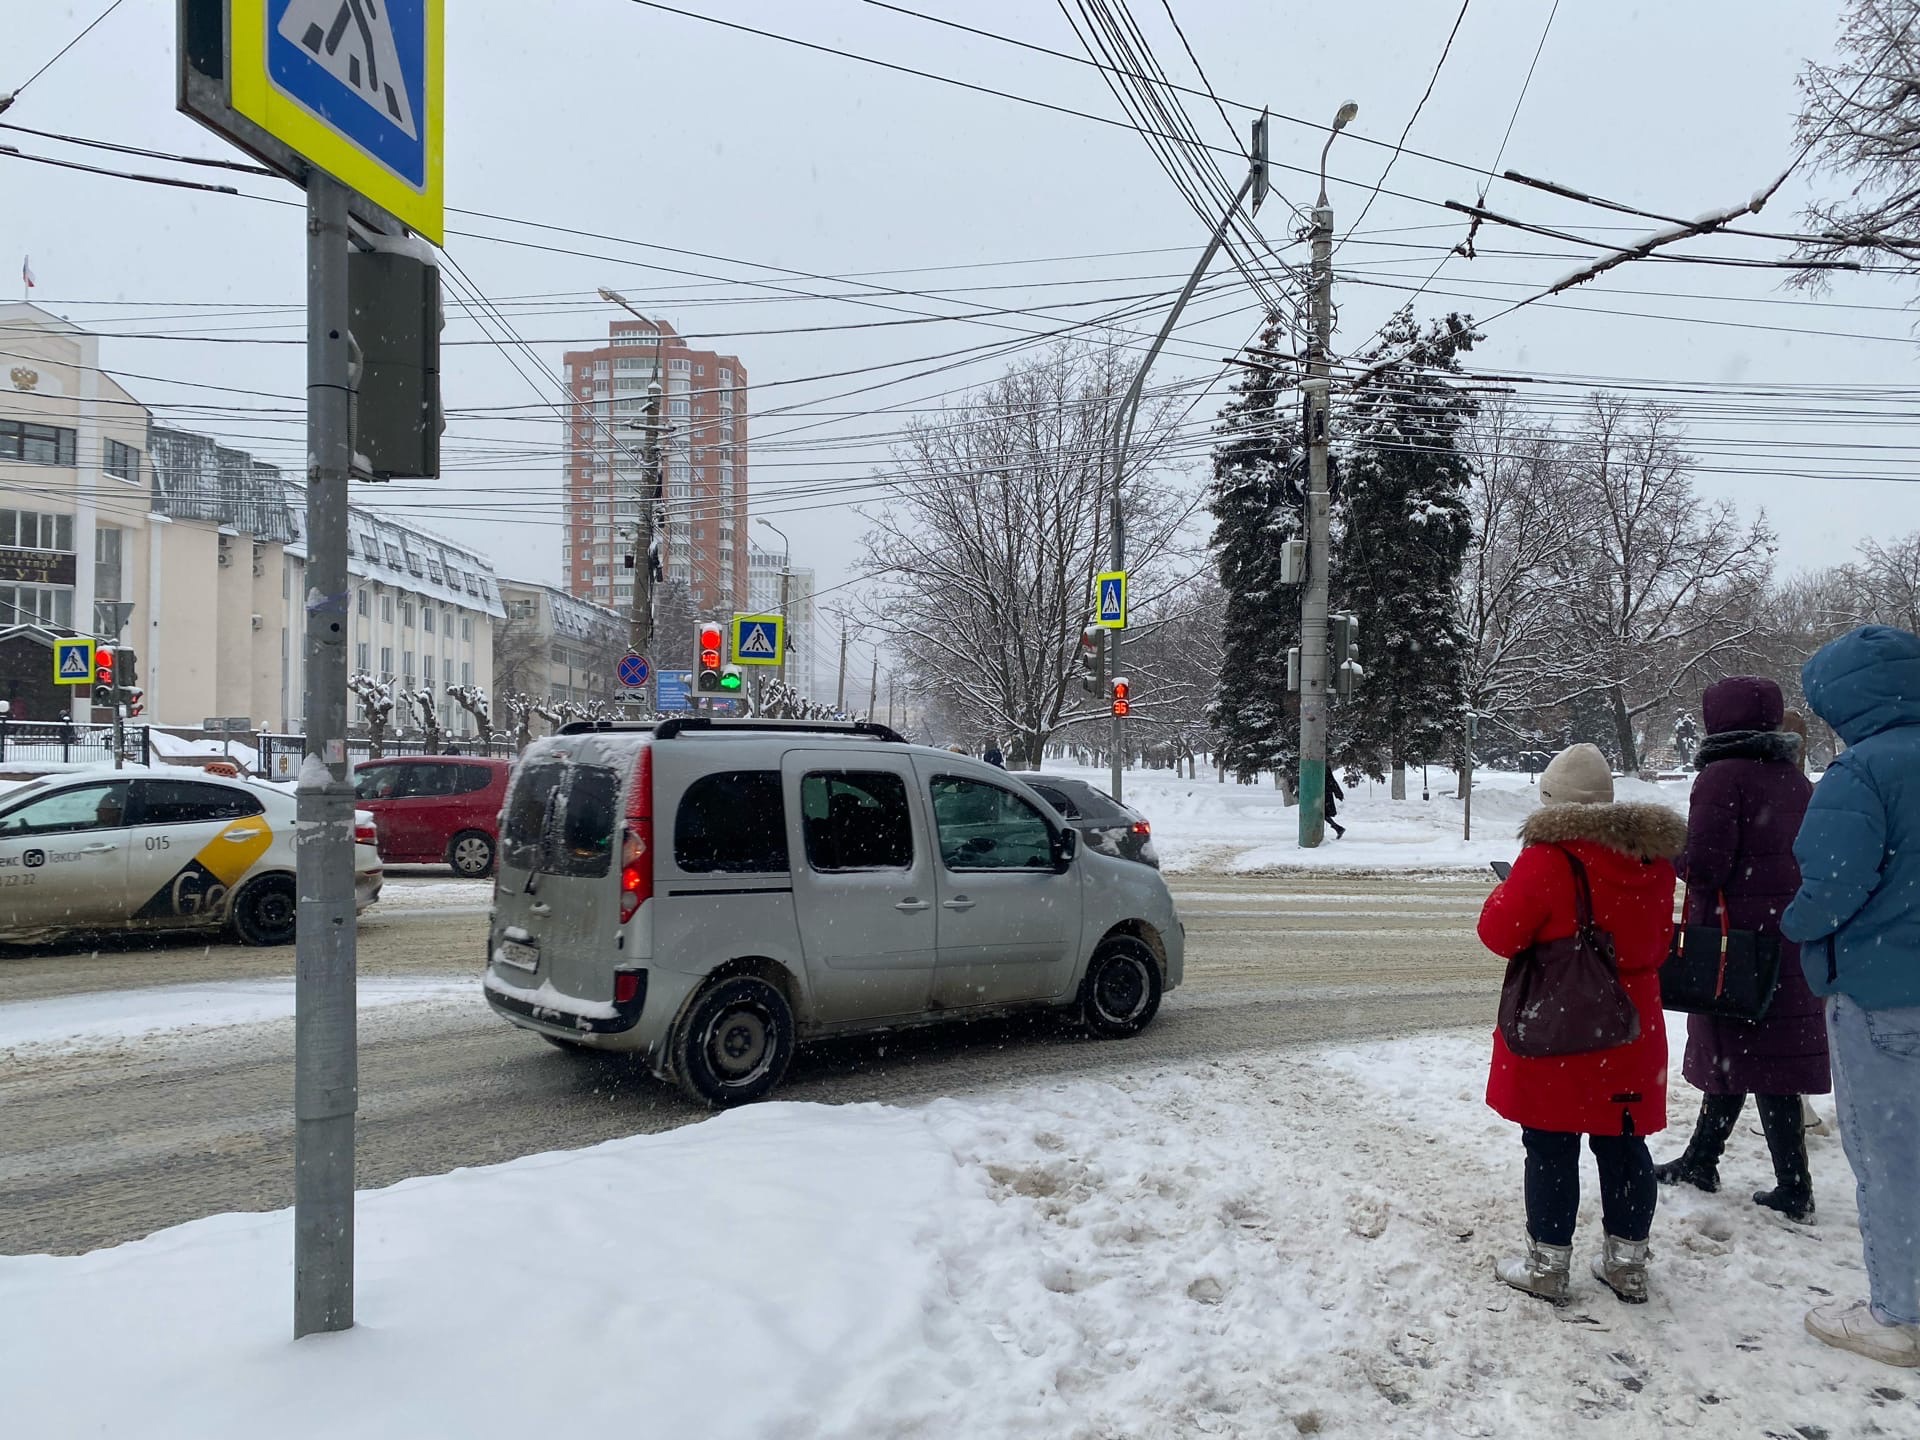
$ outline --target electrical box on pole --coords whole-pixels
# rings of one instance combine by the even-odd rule
[[[1286,585],[1303,585],[1308,577],[1308,549],[1306,539],[1292,539],[1282,543],[1280,554],[1280,583]]]
[[[1286,661],[1287,669],[1287,689],[1289,693],[1299,693],[1301,686],[1301,648],[1296,646],[1288,648]]]

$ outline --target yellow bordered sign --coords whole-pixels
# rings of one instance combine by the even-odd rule
[[[68,685],[92,686],[96,679],[96,649],[94,640],[86,637],[55,638],[53,650],[53,676],[55,684]]]
[[[733,616],[729,630],[731,663],[737,665],[754,665],[773,666],[780,665],[784,650],[784,622],[780,615],[737,615]]]
[[[233,110],[433,243],[443,241],[442,117],[444,0],[387,0],[379,6],[348,7],[335,0],[229,0],[230,103]]]
[[[1127,621],[1127,571],[1120,570],[1100,573],[1096,578],[1096,625],[1106,628],[1125,629]]]

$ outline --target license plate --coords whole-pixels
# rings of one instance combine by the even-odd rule
[[[496,958],[502,963],[530,971],[537,969],[539,957],[538,947],[532,944],[504,939],[499,945]]]

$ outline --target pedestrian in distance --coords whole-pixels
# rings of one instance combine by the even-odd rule
[[[1887,627],[1867,625],[1818,650],[1803,669],[1802,687],[1811,708],[1846,744],[1816,787],[1794,850],[1801,870],[1800,889],[1782,918],[1782,931],[1800,944],[1805,980],[1825,999],[1836,1103],[1843,1144],[1855,1177],[1869,1300],[1816,1307],[1805,1318],[1806,1329],[1824,1342],[1895,1366],[1920,1367],[1920,635]]]
[[[1335,817],[1338,812],[1337,802],[1344,800],[1345,796],[1336,776],[1329,768],[1326,774],[1326,785],[1324,797],[1324,817],[1328,826],[1335,832],[1336,838],[1343,838],[1346,831],[1345,827],[1337,823]]]
[[[1646,1301],[1650,1234],[1659,1192],[1645,1138],[1666,1125],[1667,1046],[1657,972],[1670,947],[1676,878],[1672,860],[1686,843],[1685,821],[1663,805],[1615,802],[1611,767],[1596,746],[1581,743],[1558,754],[1539,777],[1540,805],[1519,831],[1523,847],[1509,874],[1486,900],[1477,930],[1484,945],[1509,960],[1542,945],[1575,937],[1580,923],[1582,874],[1589,890],[1591,921],[1612,940],[1619,982],[1638,1017],[1637,1036],[1607,1048],[1547,1056],[1515,1054],[1500,1029],[1494,1035],[1486,1101],[1496,1112],[1523,1128],[1527,1245],[1524,1254],[1498,1260],[1495,1275],[1510,1286],[1558,1305],[1567,1304],[1579,1200],[1580,1140],[1585,1135],[1599,1168],[1604,1228],[1603,1246],[1591,1263],[1592,1274],[1628,1304]]]
[[[1693,762],[1700,773],[1691,792],[1687,845],[1676,866],[1687,887],[1684,924],[1755,932],[1781,943],[1779,983],[1764,1016],[1754,1022],[1703,1014],[1690,1015],[1683,1074],[1704,1095],[1695,1130],[1681,1155],[1655,1168],[1658,1180],[1715,1193],[1720,1187],[1718,1164],[1750,1093],[1754,1097],[1775,1172],[1775,1188],[1753,1194],[1754,1202],[1804,1224],[1814,1221],[1815,1207],[1805,1141],[1804,1096],[1829,1092],[1828,1045],[1822,1007],[1800,971],[1798,948],[1780,934],[1780,917],[1800,887],[1800,873],[1792,852],[1813,789],[1800,768],[1800,738],[1781,729],[1785,706],[1778,684],[1760,677],[1736,676],[1719,681],[1703,694],[1706,735]]]
[[[990,765],[1000,768],[1005,768],[1003,754],[996,741],[989,741],[982,758]]]

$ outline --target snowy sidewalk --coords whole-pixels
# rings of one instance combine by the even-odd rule
[[[1662,1194],[1653,1303],[1631,1310],[1586,1281],[1573,1308],[1559,1313],[1495,1285],[1488,1263],[1521,1234],[1518,1135],[1481,1105],[1486,1037],[1452,1035],[1205,1067],[1118,1083],[1077,1082],[913,1109],[765,1104],[673,1132],[404,1183],[361,1197],[358,1329],[290,1344],[290,1216],[218,1216],[86,1257],[0,1259],[0,1382],[12,1430],[24,1435],[522,1437],[552,1428],[799,1440],[804,1437],[1540,1436],[1588,1419],[1610,1440],[1681,1433],[1808,1440],[1920,1434],[1920,1379],[1821,1348],[1799,1329],[1806,1304],[1863,1284],[1850,1186],[1837,1139],[1813,1142],[1820,1225],[1797,1229],[1745,1201],[1765,1172],[1764,1146],[1743,1126],[1728,1154],[1724,1195]],[[1589,1176],[1581,1248],[1598,1236]],[[1695,1100],[1679,1086],[1672,1105],[1678,1122]]]

